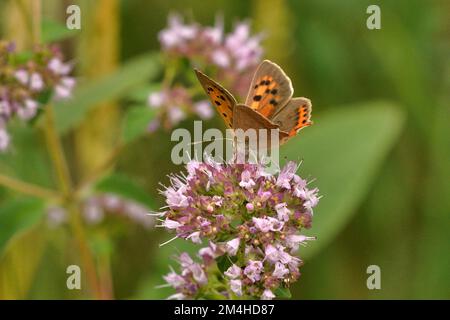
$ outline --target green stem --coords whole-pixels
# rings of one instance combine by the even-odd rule
[[[59,194],[56,191],[48,189],[32,184],[19,180],[0,174],[0,184],[10,189],[29,195],[45,199],[50,199],[54,200],[59,198]]]
[[[59,187],[67,204],[70,215],[70,225],[80,253],[81,260],[83,264],[91,290],[96,298],[103,299],[99,282],[96,271],[95,262],[86,237],[78,208],[76,204],[76,198],[73,196],[70,175],[61,142],[55,128],[52,105],[47,105],[45,109],[46,124],[45,129],[45,134],[50,155],[58,177]]]
[[[83,268],[87,276],[87,279],[94,296],[99,299],[103,298],[99,281],[97,276],[94,258],[88,244],[87,238],[85,234],[79,208],[77,206],[77,201],[73,194],[71,177],[60,138],[56,131],[54,120],[53,108],[50,104],[45,107],[45,116],[46,124],[44,129],[48,150],[53,163],[57,176],[59,189],[70,214],[70,225],[78,247]],[[32,6],[31,17],[33,30],[32,34],[34,44],[40,44],[41,40],[41,0],[32,0]]]
[[[40,44],[41,40],[41,20],[42,6],[41,0],[33,0],[32,2],[31,0],[32,12],[32,24],[31,22],[32,30],[31,34],[32,32],[33,43],[38,44]]]
[[[45,116],[46,120],[45,133],[48,149],[53,162],[54,167],[57,175],[59,188],[62,192],[67,201],[69,197],[71,186],[71,179],[69,171],[62,146],[55,128],[53,110],[52,104],[45,107]]]

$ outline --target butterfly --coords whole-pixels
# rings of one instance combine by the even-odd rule
[[[312,105],[309,99],[302,97],[292,98],[293,94],[293,89],[291,80],[278,65],[268,60],[264,60],[258,67],[255,73],[249,89],[245,104],[238,103],[232,94],[215,81],[196,69],[195,70],[197,77],[206,93],[228,127],[232,129],[241,129],[245,131],[248,129],[279,129],[280,144],[284,143],[297,134],[302,128],[312,125],[311,114]]]

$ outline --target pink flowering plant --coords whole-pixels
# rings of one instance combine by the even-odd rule
[[[172,14],[168,20],[168,26],[159,32],[158,38],[162,49],[164,69],[164,77],[160,88],[151,92],[148,97],[148,106],[157,112],[157,117],[150,122],[148,130],[153,131],[161,127],[168,129],[175,127],[183,120],[192,115],[205,119],[209,119],[215,114],[209,101],[205,99],[197,80],[193,77],[192,68],[196,67],[205,71],[239,96],[243,96],[248,88],[254,71],[261,59],[263,51],[261,46],[262,34],[252,35],[249,22],[238,22],[230,33],[226,33],[224,29],[224,21],[218,17],[214,26],[203,26],[197,23],[185,23],[180,15]]]
[[[25,121],[28,121],[36,117],[40,109],[53,98],[57,100],[70,98],[76,82],[74,78],[70,75],[72,69],[72,65],[65,62],[62,53],[57,46],[35,46],[31,52],[27,53],[17,52],[13,42],[2,41],[0,44],[0,151],[5,151],[9,145],[10,139],[7,129],[8,123],[15,118]]]
[[[295,162],[288,162],[277,175],[267,173],[261,164],[221,164],[210,159],[203,163],[193,160],[187,164],[187,175],[171,176],[171,185],[160,192],[166,197],[167,210],[161,213],[161,226],[175,233],[177,238],[182,238],[200,245],[208,244],[197,252],[198,261],[183,252],[177,259],[182,271],[177,274],[173,269],[164,278],[177,292],[169,298],[180,299],[190,299],[209,298],[270,299],[289,296],[289,286],[299,278],[302,260],[295,255],[300,246],[315,238],[302,235],[300,230],[310,228],[314,209],[319,200],[317,188],[309,189],[306,181],[296,174],[298,166]]]

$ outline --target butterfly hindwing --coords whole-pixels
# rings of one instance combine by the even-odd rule
[[[233,123],[233,129],[241,129],[245,131],[249,129],[253,129],[257,130],[262,129],[277,129],[279,126],[268,119],[259,113],[247,106],[242,104],[237,104],[235,108],[235,115]]]
[[[262,134],[259,130],[263,129],[267,129],[267,140],[265,146],[270,148],[271,144],[271,129],[279,129],[279,125],[274,123],[256,111],[245,105],[241,104],[237,104],[235,108],[235,115],[233,123],[233,130],[242,129],[244,132],[250,129],[257,130],[257,135]],[[288,134],[280,130],[279,133],[279,137],[280,141],[284,141],[288,138]]]
[[[312,124],[311,117],[311,111],[312,107],[309,99],[301,97],[302,98],[295,98],[291,99],[287,105],[274,115],[272,121],[280,126],[280,130],[287,133],[291,137],[296,135],[299,130]]]
[[[223,119],[226,125],[230,128],[232,128],[234,119],[233,115],[234,109],[236,102],[235,98],[224,88],[219,84],[201,72],[197,70],[195,70],[197,77],[206,93],[209,97],[212,104],[217,110]]]
[[[245,104],[270,119],[277,111],[289,102],[293,94],[292,82],[278,65],[268,60],[264,60],[258,68],[253,78]]]

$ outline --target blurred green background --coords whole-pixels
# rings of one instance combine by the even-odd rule
[[[171,1],[118,0],[72,1],[43,0],[44,36],[54,40],[67,36],[59,29],[52,28],[52,23],[65,24],[65,8],[70,4],[79,4],[82,15],[82,29],[62,41],[64,51],[75,63],[80,86],[71,102],[55,106],[57,127],[63,138],[74,180],[81,180],[105,160],[122,133],[120,128],[135,125],[136,119],[130,116],[130,97],[144,91],[159,79],[157,32],[166,26],[168,13],[175,12],[204,25],[213,25],[217,14],[223,14],[227,31],[237,20],[248,19],[254,32],[265,32],[264,57],[280,64],[292,79],[297,94],[312,99],[314,126],[305,130],[281,149],[281,154],[290,160],[304,159],[300,175],[317,179],[314,184],[323,196],[314,214],[313,227],[307,234],[317,235],[319,239],[299,251],[305,262],[300,280],[292,287],[293,299],[450,299],[450,1],[401,0],[395,1],[335,0]],[[91,298],[86,290],[72,291],[66,289],[66,267],[80,261],[69,230],[46,227],[43,203],[1,187],[0,195],[0,299]],[[106,221],[100,226],[87,228],[90,243],[99,263],[99,275],[107,275],[114,299],[164,299],[171,291],[154,287],[163,283],[161,276],[167,273],[171,255],[179,250],[193,250],[181,240],[159,249],[158,244],[172,236],[159,229],[146,229],[126,221]],[[115,191],[130,190],[129,182],[145,190],[145,196],[138,198],[157,209],[164,201],[157,191],[159,181],[167,182],[166,174],[183,169],[170,164],[170,133],[162,131],[137,138],[131,128],[127,137],[133,137],[121,153],[114,170],[115,176],[125,177],[104,188]],[[0,172],[48,187],[54,185],[42,139],[33,129],[17,126],[14,130],[15,148],[13,154],[0,156]],[[0,0],[1,39],[15,40],[21,48],[26,48],[28,29],[19,2],[27,6],[27,1]],[[381,7],[381,31],[366,28],[367,8],[372,3]],[[378,265],[381,269],[381,290],[368,290],[366,285],[368,265]],[[193,119],[187,119],[180,126],[192,128]],[[219,119],[208,122],[209,127],[221,126]]]

